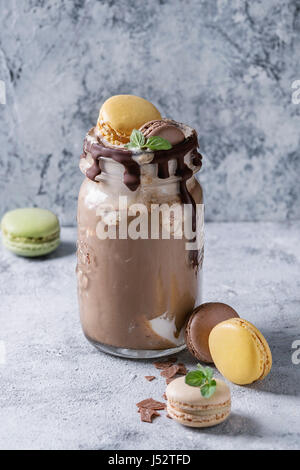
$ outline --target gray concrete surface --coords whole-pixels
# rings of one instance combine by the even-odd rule
[[[6,83],[7,105],[0,105],[0,217],[7,209],[34,204],[54,210],[65,225],[75,225],[76,204],[79,185],[82,177],[77,167],[85,133],[96,123],[100,105],[112,94],[133,93],[153,101],[164,115],[194,126],[198,131],[201,151],[205,157],[201,179],[210,198],[205,215],[212,221],[300,219],[300,187],[297,176],[300,172],[299,132],[300,124],[300,105],[292,103],[292,83],[300,78],[300,17],[299,0],[153,0],[149,1],[127,0],[0,0],[0,79]]]
[[[233,403],[231,416],[228,421],[214,428],[198,430],[185,428],[161,415],[151,424],[140,422],[135,403],[147,397],[161,399],[166,385],[150,361],[123,360],[99,353],[87,343],[81,332],[78,316],[75,279],[75,229],[63,229],[62,234],[63,243],[57,252],[43,259],[33,260],[21,259],[0,248],[0,353],[0,449],[7,449],[232,449],[300,449],[300,365],[294,365],[291,361],[293,340],[300,340],[300,242],[300,222],[284,224],[266,223],[207,224],[204,287],[204,301],[217,300],[229,303],[244,317],[255,323],[263,332],[269,341],[273,354],[274,364],[271,374],[265,381],[245,387],[231,385]],[[185,352],[179,356],[191,369],[196,362]],[[157,375],[153,382],[148,383],[143,375]]]

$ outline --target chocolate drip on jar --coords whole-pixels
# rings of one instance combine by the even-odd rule
[[[202,157],[197,151],[198,141],[196,132],[194,131],[191,136],[184,140],[183,142],[176,145],[168,150],[154,151],[154,157],[151,163],[158,163],[158,177],[164,179],[169,177],[168,161],[175,159],[177,162],[177,167],[175,175],[181,177],[180,186],[180,191],[181,199],[184,204],[191,204],[193,213],[192,224],[193,231],[196,231],[196,204],[193,198],[189,192],[186,183],[188,179],[192,177],[193,171],[188,167],[184,161],[184,158],[187,153],[192,150],[197,153],[198,161],[198,166],[201,167]],[[194,154],[192,158],[195,158]]]
[[[184,141],[168,150],[164,151],[155,151],[152,163],[158,163],[158,178],[169,178],[168,162],[172,159],[177,159],[177,168],[175,174],[181,178],[179,186],[180,186],[180,193],[182,204],[191,204],[192,208],[192,230],[196,232],[196,205],[195,201],[187,189],[187,180],[192,177],[193,171],[185,164],[184,159],[185,155],[190,151],[193,150],[192,163],[196,166],[202,166],[202,155],[197,151],[198,141],[196,132],[194,131],[192,135]],[[189,259],[191,264],[194,268],[198,268],[199,262],[199,255],[198,250],[189,250]],[[190,242],[195,242],[197,237],[194,237]]]
[[[185,155],[192,150],[192,161],[193,165],[201,167],[202,163],[202,155],[197,151],[198,143],[197,134],[195,131],[182,142],[177,144],[168,150],[153,151],[154,156],[151,162],[158,164],[158,178],[165,179],[169,177],[169,160],[177,160],[177,168],[175,174],[181,178],[179,185],[180,189],[180,196],[183,204],[191,204],[192,208],[192,230],[196,232],[196,205],[195,201],[187,189],[187,180],[192,177],[193,172],[184,161]],[[133,158],[133,152],[123,148],[107,147],[98,136],[98,142],[92,142],[86,139],[84,145],[84,150],[81,158],[85,158],[88,152],[92,155],[93,163],[86,172],[86,176],[90,179],[94,181],[97,176],[101,174],[101,170],[99,162],[101,157],[110,158],[124,166],[124,183],[131,191],[135,191],[140,185],[140,166]],[[199,263],[199,255],[198,250],[189,250],[189,258],[192,266],[197,268]],[[194,237],[190,242],[196,241]]]
[[[84,153],[89,152],[93,159],[93,165],[87,170],[86,175],[89,179],[95,181],[96,176],[101,175],[101,169],[99,163],[99,159],[102,157],[111,158],[115,161],[121,164],[125,167],[124,176],[124,183],[131,191],[135,191],[140,184],[140,167],[137,162],[132,159],[132,152],[128,150],[124,149],[118,149],[106,146],[100,141],[97,143],[92,143],[85,140]]]

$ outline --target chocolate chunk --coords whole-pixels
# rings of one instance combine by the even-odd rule
[[[166,416],[167,418],[172,419],[172,418],[167,412]]]
[[[161,372],[160,375],[166,378],[171,378],[175,376],[178,372],[180,370],[180,366],[176,364],[169,367]]]
[[[166,404],[155,400],[151,398],[148,398],[136,404],[136,406],[140,409],[145,408],[155,410],[162,410],[166,408]]]
[[[175,357],[171,358],[170,358],[166,361],[158,362],[154,362],[153,365],[158,369],[164,369],[168,368],[172,365],[177,361],[177,358]]]
[[[155,379],[155,376],[145,376],[145,379],[149,381],[150,382]]]
[[[187,370],[184,364],[182,363],[178,363],[179,369],[177,373],[180,375],[185,375],[187,374]]]
[[[152,423],[152,420],[154,416],[160,416],[160,414],[156,411],[154,409],[146,408],[140,408],[140,411],[141,421],[144,422]]]
[[[162,396],[163,398],[163,399],[167,400],[167,397],[165,392]]]

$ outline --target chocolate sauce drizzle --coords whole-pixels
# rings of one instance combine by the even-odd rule
[[[202,156],[198,151],[198,140],[196,131],[193,130],[192,134],[183,141],[174,146],[168,150],[153,151],[154,155],[152,162],[158,164],[158,178],[165,179],[169,177],[168,161],[173,160],[177,160],[177,167],[175,175],[180,177],[180,195],[183,204],[192,204],[192,229],[196,232],[196,205],[195,201],[187,189],[187,180],[192,177],[193,171],[188,167],[184,161],[184,157],[188,152],[192,151],[192,164],[201,168],[202,162]],[[130,150],[106,146],[98,136],[97,142],[91,142],[85,138],[83,154],[80,157],[84,159],[89,151],[93,159],[93,164],[86,172],[86,176],[93,181],[101,172],[99,160],[102,157],[110,158],[124,166],[124,183],[131,191],[135,191],[140,185],[140,165],[132,158],[133,154]],[[198,250],[194,250],[190,252],[190,259],[193,267],[198,266]]]
[[[101,173],[101,169],[99,163],[99,159],[102,157],[112,158],[115,161],[121,164],[125,167],[124,178],[124,183],[131,191],[135,191],[140,184],[140,167],[137,162],[132,159],[132,152],[128,150],[122,149],[118,149],[110,147],[106,147],[99,139],[97,143],[92,143],[85,140],[84,149],[84,153],[86,157],[86,152],[88,152],[92,155],[93,161],[93,165],[87,170],[86,175],[88,178],[94,181],[96,177]]]

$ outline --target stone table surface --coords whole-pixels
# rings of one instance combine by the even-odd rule
[[[226,422],[213,428],[201,429],[186,428],[165,417],[164,412],[150,424],[140,422],[135,403],[149,396],[161,400],[165,387],[164,381],[150,361],[123,360],[100,353],[85,340],[80,327],[76,294],[75,269],[75,228],[62,229],[62,244],[56,252],[42,259],[31,260],[17,257],[0,248],[0,312],[1,318],[0,341],[0,449],[7,449],[182,449],[295,449],[300,447],[300,366],[292,363],[293,342],[300,339],[300,222],[284,223],[263,223],[207,224],[204,274],[204,301],[224,301],[236,308],[240,315],[256,324],[266,336],[272,349],[274,364],[270,375],[262,382],[243,387],[232,385],[232,414]],[[186,351],[178,356],[190,369],[197,363]],[[144,375],[154,375],[158,377],[150,383],[145,380]]]

